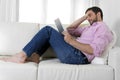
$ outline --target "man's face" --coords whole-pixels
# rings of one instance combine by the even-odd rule
[[[97,17],[97,13],[96,15],[92,10],[89,10],[86,14],[88,15],[87,19],[91,26],[95,21],[96,23],[98,21]]]

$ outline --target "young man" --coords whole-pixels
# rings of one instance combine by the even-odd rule
[[[40,30],[27,45],[23,48],[22,52],[19,53],[10,58],[5,58],[1,60],[7,61],[20,63],[24,63],[28,57],[29,57],[34,53],[36,53],[40,55],[40,56],[46,51],[49,46],[51,46],[55,52],[57,56],[62,63],[73,64],[87,64],[91,62],[94,58],[96,56],[100,56],[104,50],[106,46],[110,43],[112,39],[112,35],[110,30],[109,30],[107,25],[103,22],[103,15],[102,10],[98,7],[91,7],[86,10],[85,15],[71,24],[67,29],[67,31],[65,31],[61,34],[51,27],[49,26],[47,26]],[[80,27],[80,24],[86,20],[88,20],[90,24],[90,26]],[[32,59],[36,62],[38,62],[39,61]],[[37,55],[37,60],[39,58]]]

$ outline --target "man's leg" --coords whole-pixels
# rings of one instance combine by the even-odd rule
[[[41,55],[42,55],[45,50],[46,50],[48,46],[47,44],[47,47],[45,46],[47,42],[48,43],[48,40],[49,36],[47,30],[43,29],[39,31],[32,39],[23,49],[24,50],[19,53],[16,53],[18,54],[11,56],[13,57],[7,58],[1,58],[0,60],[2,60],[8,62],[23,63],[24,63],[26,59],[32,55],[34,58],[34,54],[32,53],[38,52],[42,52],[38,54]]]
[[[26,62],[32,62],[39,63],[40,61],[40,55],[36,53],[34,53],[29,57],[27,57]]]
[[[64,36],[60,33],[50,27],[46,27],[48,28],[49,31],[50,29],[50,37],[49,42],[51,46],[55,52],[57,56],[62,63],[73,64],[88,64],[88,62],[87,58],[82,52],[75,48],[70,45],[64,41]]]
[[[26,53],[22,51],[10,57],[4,58],[0,58],[0,60],[8,62],[12,62],[19,63],[24,63],[27,57]]]
[[[35,52],[38,50],[41,50],[44,45],[49,42],[49,43],[53,49],[56,53],[56,54],[60,60],[60,61],[64,63],[75,64],[82,64],[86,63],[84,60],[84,58],[86,58],[80,51],[74,48],[65,42],[64,39],[63,35],[59,33],[59,32],[52,28],[48,26],[45,27],[38,32],[33,38],[23,49],[23,52],[25,53],[21,53],[19,54],[25,55],[25,59],[27,57],[29,57]],[[21,60],[22,58],[24,62],[24,58],[20,56],[19,56]]]
[[[24,50],[19,53],[9,58],[5,58],[1,59],[0,60],[3,60],[8,62],[12,62],[21,63],[25,62],[26,58],[31,56],[33,53],[38,52],[39,52],[39,55],[42,55],[44,51],[48,48],[48,44],[50,33],[48,32],[50,32],[46,26],[45,28],[41,29],[32,39],[23,49]]]
[[[32,62],[39,63],[40,61],[40,56],[42,56],[42,55],[50,46],[49,42],[48,44],[47,42],[42,48],[38,50],[25,60],[28,62]]]

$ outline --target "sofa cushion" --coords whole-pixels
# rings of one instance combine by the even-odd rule
[[[113,80],[113,70],[110,66],[106,65],[101,65],[95,64],[97,65],[93,64],[95,65],[91,64],[85,65],[75,65],[65,64],[61,63],[58,59],[52,59],[50,60],[46,60],[42,61],[39,63],[38,72],[38,80]]]
[[[19,23],[15,22],[17,23],[13,22],[15,23],[0,23],[0,55],[12,55],[17,53],[22,50],[22,49],[31,39],[34,35],[38,32],[39,28],[37,23]]]
[[[0,80],[37,80],[37,64],[32,62],[27,63],[23,64],[19,64],[15,63],[7,62],[0,61]]]

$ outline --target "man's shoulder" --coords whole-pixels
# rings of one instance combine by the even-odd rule
[[[108,26],[105,22],[101,21],[102,22],[97,22],[98,25],[105,27],[105,26],[108,27]]]
[[[104,22],[97,22],[96,28],[97,27],[101,29],[109,29],[108,25]]]

